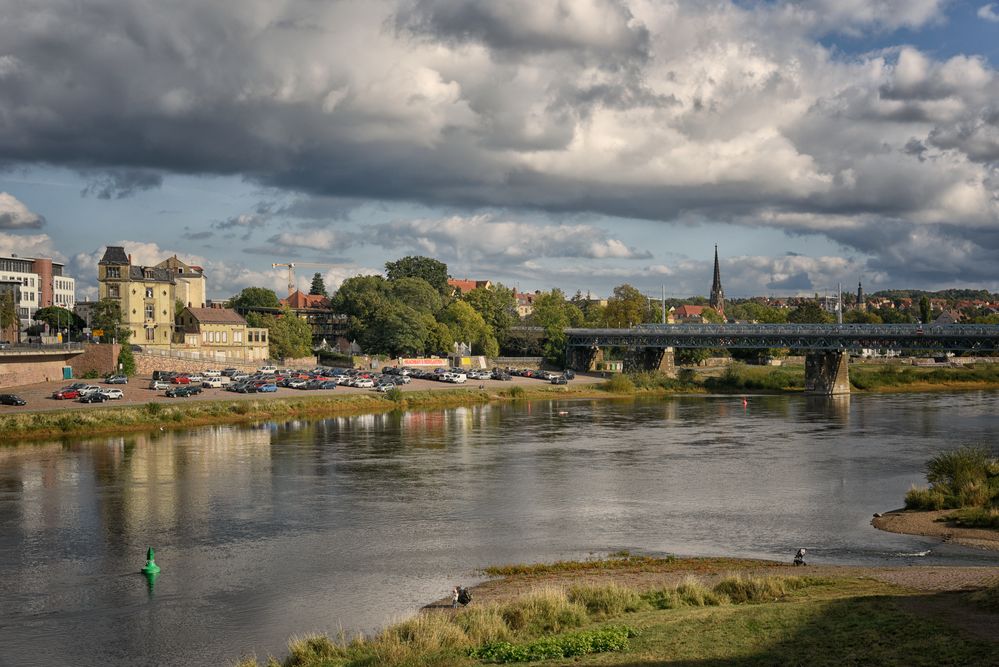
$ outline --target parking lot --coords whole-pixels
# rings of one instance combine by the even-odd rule
[[[329,395],[378,395],[373,389],[339,386],[335,389],[304,390],[281,387],[274,393],[237,393],[219,388],[204,388],[200,394],[181,398],[170,398],[165,395],[165,390],[148,389],[152,377],[130,377],[127,385],[107,385],[100,379],[82,379],[52,381],[1,389],[0,393],[16,394],[26,401],[26,406],[0,406],[0,414],[15,412],[77,409],[142,404],[153,402],[172,402],[215,400],[260,400]],[[461,385],[422,379],[415,379],[399,388],[402,392],[419,391],[436,391],[463,388],[494,390],[508,389],[512,386],[538,387],[550,384],[540,379],[514,376],[510,381],[492,380],[469,380]],[[123,398],[95,404],[85,404],[75,400],[58,400],[51,397],[53,393],[75,382],[84,382],[110,389],[115,388],[123,390]],[[569,380],[569,386],[599,382],[601,377],[577,375],[575,379]]]

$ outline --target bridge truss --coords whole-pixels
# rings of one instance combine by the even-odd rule
[[[827,324],[683,324],[679,325],[642,325],[628,329],[566,329],[566,348],[590,348],[615,347],[638,348],[726,348],[749,349],[788,348],[793,350],[858,352],[865,349],[908,351],[944,351],[984,353],[999,352],[999,325]]]

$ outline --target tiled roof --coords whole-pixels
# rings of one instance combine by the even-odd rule
[[[679,318],[698,317],[702,315],[705,308],[704,306],[686,305],[686,304],[678,307],[674,312],[674,316]]]
[[[246,320],[234,310],[225,308],[195,308],[189,307],[185,309],[200,323],[205,324],[227,324],[246,325]]]
[[[135,266],[129,266],[129,279],[133,281],[152,281],[174,283],[174,276],[171,270],[167,269],[149,267]]]
[[[297,290],[288,297],[279,301],[283,305],[287,305],[292,308],[301,309],[311,308],[318,309],[330,308],[331,304],[328,298],[322,295],[304,294],[301,290]]]

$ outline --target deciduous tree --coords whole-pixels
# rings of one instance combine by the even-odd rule
[[[387,262],[385,266],[387,278],[391,281],[407,277],[416,278],[421,278],[426,281],[443,296],[450,296],[451,290],[447,283],[448,277],[447,265],[437,260],[422,256],[408,256],[393,262]]]

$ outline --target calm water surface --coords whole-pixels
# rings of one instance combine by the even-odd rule
[[[869,527],[871,513],[897,507],[910,484],[923,482],[922,467],[929,455],[965,443],[990,442],[998,424],[996,392],[943,395],[865,396],[833,401],[795,396],[751,397],[745,410],[739,397],[703,397],[656,401],[531,403],[242,427],[223,427],[72,442],[0,447],[0,665],[217,665],[247,653],[282,655],[287,637],[308,630],[373,629],[444,595],[454,583],[472,583],[476,569],[489,564],[579,558],[621,549],[658,554],[725,555],[787,559],[802,545],[816,563],[997,564],[998,557],[921,538],[884,533]],[[163,571],[152,589],[138,571],[151,544]]]

